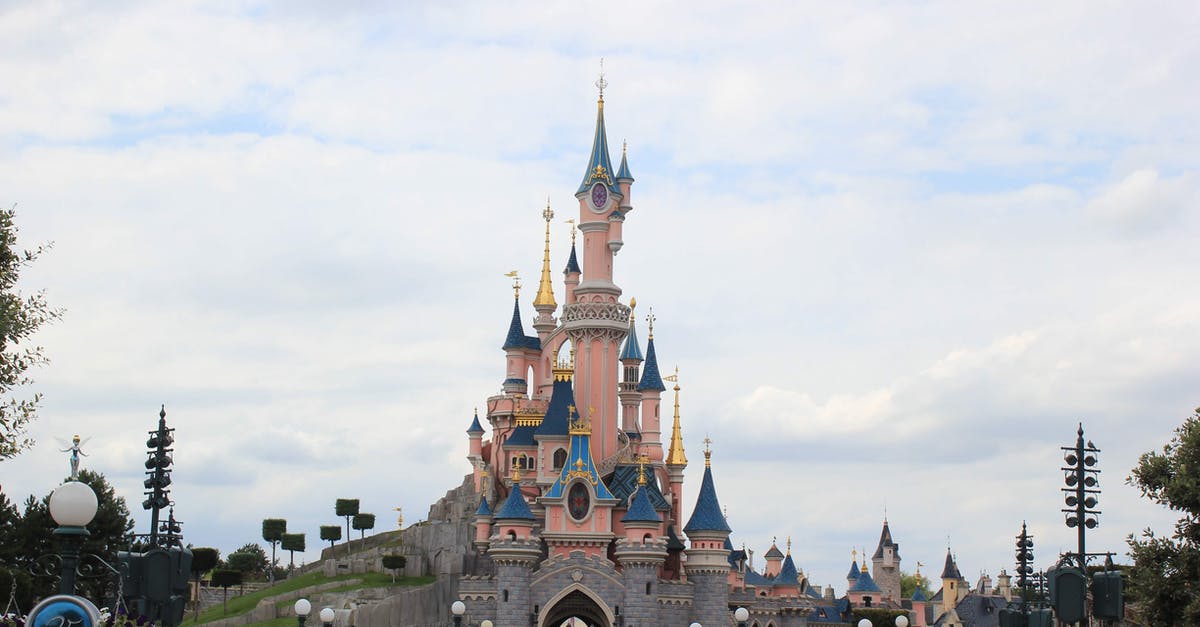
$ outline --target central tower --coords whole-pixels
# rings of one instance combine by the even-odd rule
[[[561,323],[576,350],[575,361],[576,398],[580,413],[590,419],[592,425],[594,454],[597,459],[606,460],[629,442],[627,437],[619,441],[617,435],[620,406],[616,392],[619,385],[618,358],[623,340],[628,332],[631,308],[617,301],[622,291],[613,281],[613,259],[622,246],[622,224],[631,209],[630,191],[633,178],[629,175],[623,152],[621,171],[613,172],[605,128],[603,91],[607,84],[602,73],[596,84],[599,89],[597,116],[592,149],[585,173],[576,193],[579,204],[578,228],[583,234],[583,270],[580,282],[563,308]]]

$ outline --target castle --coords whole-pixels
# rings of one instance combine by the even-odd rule
[[[575,195],[579,205],[563,279],[561,311],[551,270],[550,237],[551,207],[545,208],[545,248],[534,302],[533,336],[524,332],[519,283],[515,281],[512,317],[503,346],[507,365],[499,394],[487,398],[484,417],[477,411],[467,431],[473,485],[479,499],[474,524],[475,567],[458,581],[457,593],[474,625],[486,619],[499,627],[558,627],[565,623],[601,626],[729,625],[735,608],[744,607],[751,613],[747,625],[778,627],[848,622],[850,607],[887,607],[910,611],[913,625],[961,624],[951,610],[963,599],[956,587],[967,588],[948,554],[942,592],[927,601],[921,592],[902,600],[899,549],[885,520],[871,570],[853,559],[845,596],[835,600],[832,587],[814,588],[792,560],[790,539],[785,553],[772,543],[761,573],[753,566],[753,553],[733,546],[730,527],[719,503],[709,441],[705,439],[703,478],[689,515],[685,517],[683,479],[689,463],[683,444],[677,375],[663,376],[654,342],[654,317],[649,315],[644,353],[638,337],[634,298],[625,305],[614,277],[614,260],[622,245],[623,226],[633,211],[633,178],[624,147],[617,168],[613,168],[605,130],[603,75],[591,153]],[[664,442],[662,402],[667,383],[674,384],[669,438]],[[576,250],[575,227],[582,235],[582,256]]]

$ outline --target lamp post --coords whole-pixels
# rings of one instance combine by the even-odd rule
[[[734,617],[738,624],[738,627],[746,627],[746,622],[749,618],[749,611],[744,607],[737,607],[734,612]]]
[[[895,623],[896,627],[909,627],[909,620],[906,615],[898,615],[895,619]]]
[[[456,600],[451,605],[451,610],[455,627],[461,627],[462,621],[462,617],[466,610],[465,604],[461,600]]]
[[[295,601],[294,608],[297,618],[299,627],[304,627],[307,618],[311,611],[311,603],[306,599],[302,598]]]
[[[872,623],[868,618],[864,618],[857,622],[857,627],[872,627]]]
[[[60,594],[74,595],[77,569],[79,562],[80,550],[84,539],[90,535],[86,527],[94,518],[98,505],[96,494],[89,485],[77,481],[68,481],[55,490],[50,496],[49,507],[51,516],[59,526],[53,533],[61,537],[63,541],[60,587]]]
[[[488,619],[482,620],[479,627],[494,627],[494,625],[492,621]]]
[[[319,612],[319,617],[324,627],[332,627],[335,619],[335,613],[333,609],[329,607],[325,607]]]

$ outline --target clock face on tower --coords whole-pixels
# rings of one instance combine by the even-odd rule
[[[601,210],[605,208],[608,200],[608,189],[602,183],[598,182],[591,187],[591,199],[592,205],[595,210]]]

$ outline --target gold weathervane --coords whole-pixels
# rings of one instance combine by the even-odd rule
[[[575,243],[576,229],[576,220],[573,218],[563,221],[571,225],[571,241],[573,247]]]
[[[517,270],[513,270],[509,272],[504,274],[505,277],[512,278],[513,280],[514,297],[519,299],[519,294],[521,286],[520,281],[519,274]]]
[[[402,507],[396,507],[392,509],[397,512],[397,525],[399,529],[403,529],[403,518]]]

